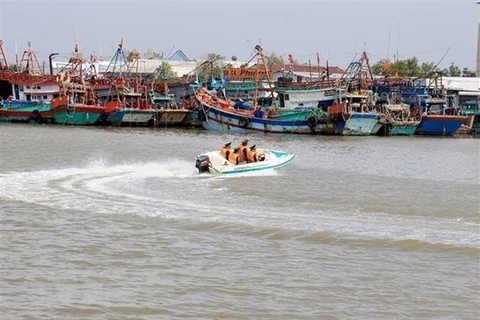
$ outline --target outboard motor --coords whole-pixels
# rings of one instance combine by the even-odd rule
[[[197,157],[195,165],[197,169],[198,169],[200,174],[202,173],[209,172],[210,159],[209,158],[207,155],[201,155]]]

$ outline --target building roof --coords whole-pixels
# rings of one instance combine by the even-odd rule
[[[476,77],[442,77],[442,85],[449,90],[467,91],[474,92],[480,92],[480,78]]]
[[[170,61],[181,61],[188,62],[193,61],[187,57],[181,50],[178,50],[170,56],[167,60]]]

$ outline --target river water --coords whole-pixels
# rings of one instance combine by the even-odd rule
[[[254,134],[243,136],[205,132],[200,130],[73,127],[2,124],[0,128],[0,222],[0,313],[2,319],[477,319],[480,315],[480,140],[471,138],[383,137],[340,137]],[[224,178],[198,174],[194,166],[194,155],[214,149],[229,141],[238,144],[245,136],[258,146],[289,151],[299,155],[293,163],[276,171]]]

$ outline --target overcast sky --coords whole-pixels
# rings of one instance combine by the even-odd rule
[[[76,42],[86,57],[91,53],[110,59],[123,37],[125,50],[135,49],[143,53],[148,49],[168,54],[180,48],[191,59],[203,58],[209,53],[217,53],[229,59],[234,55],[240,60],[246,60],[250,57],[254,47],[259,41],[267,54],[274,52],[285,58],[290,53],[299,61],[316,63],[316,53],[320,53],[322,66],[328,58],[329,64],[345,68],[355,55],[365,49],[369,55],[371,64],[386,58],[393,60],[396,54],[402,59],[416,56],[420,62],[439,62],[447,54],[439,66],[443,68],[454,62],[457,66],[475,70],[476,60],[479,6],[472,0],[364,1],[321,0],[299,1],[215,1],[160,0],[144,1],[42,1],[0,0],[0,34],[10,63],[14,62],[16,45],[20,56],[29,40],[41,60],[47,60],[48,54],[55,52],[62,53],[56,60],[67,60]]]

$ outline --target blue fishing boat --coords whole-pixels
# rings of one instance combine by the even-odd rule
[[[350,117],[346,120],[343,132],[343,135],[373,135],[377,134],[380,129],[384,124],[380,122],[381,114],[377,113],[369,113],[365,112],[363,113],[355,112],[350,114]]]
[[[361,92],[347,93],[345,95],[346,101],[344,111],[345,123],[342,134],[345,135],[376,135],[383,125],[381,114],[372,110],[375,103],[373,96],[373,92],[369,90],[365,90]]]
[[[443,95],[435,97],[428,95],[419,95],[417,100],[421,101],[420,105],[423,109],[422,119],[417,128],[415,134],[422,135],[454,135],[462,125],[468,123],[469,117],[460,115],[460,111],[456,103],[455,97],[451,95]]]

